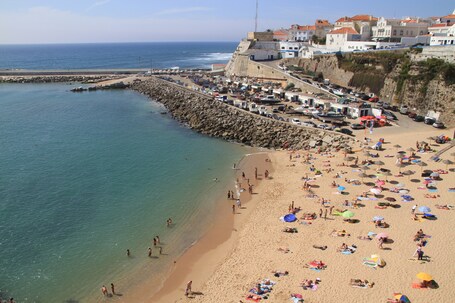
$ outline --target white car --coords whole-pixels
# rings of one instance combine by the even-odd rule
[[[305,121],[301,123],[303,126],[312,127],[316,127],[316,124],[314,122],[310,121]]]
[[[295,125],[301,125],[301,121],[297,118],[292,118],[291,123]]]
[[[331,127],[329,125],[325,124],[321,124],[317,125],[317,127],[322,129],[329,130]]]

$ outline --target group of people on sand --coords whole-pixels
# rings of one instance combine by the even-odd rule
[[[104,296],[109,297],[115,295],[116,295],[115,288],[114,284],[112,282],[110,285],[111,291],[111,292],[110,294],[106,286],[104,284],[101,288],[101,291],[103,295]]]

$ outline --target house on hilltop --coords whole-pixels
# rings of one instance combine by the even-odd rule
[[[370,15],[356,15],[352,17],[346,16],[338,19],[335,23],[334,29],[337,29],[345,27],[351,27],[355,29],[361,36],[361,40],[366,41],[370,39],[372,31],[372,27],[376,25],[378,18],[374,17]]]

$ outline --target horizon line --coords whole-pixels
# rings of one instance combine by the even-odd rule
[[[164,41],[145,41],[123,42],[50,42],[28,43],[0,43],[0,46],[13,45],[59,45],[82,44],[129,44],[150,43],[229,43],[238,42],[241,40],[233,41],[222,40],[208,41],[174,41],[176,40],[171,41],[167,41],[163,40]]]

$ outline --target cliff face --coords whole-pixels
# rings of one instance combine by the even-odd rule
[[[372,92],[378,95],[382,100],[387,101],[395,105],[406,105],[413,109],[419,114],[425,115],[430,110],[441,112],[439,120],[450,126],[455,126],[455,65],[436,59],[414,60],[415,55],[411,56],[408,52],[401,51],[396,53],[384,52],[338,55],[326,55],[311,59],[294,59],[286,60],[287,65],[297,65],[310,74],[322,73],[324,78],[328,78],[333,83],[367,92]]]
[[[278,148],[307,149],[311,147],[320,146],[324,149],[336,149],[352,142],[353,138],[338,133],[322,131],[312,128],[301,127],[255,115],[245,111],[212,99],[206,96],[160,79],[151,78],[141,82],[133,84],[132,88],[163,104],[169,111],[175,119],[187,125],[198,132],[211,136],[234,141],[252,146],[271,148]]]

